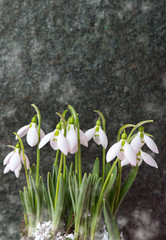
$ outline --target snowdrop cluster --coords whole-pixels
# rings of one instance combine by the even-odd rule
[[[13,172],[18,179],[23,164],[25,169],[25,173],[27,184],[23,191],[19,191],[24,210],[24,217],[28,227],[28,236],[33,236],[37,240],[51,239],[54,234],[52,234],[52,228],[57,234],[60,223],[64,220],[67,222],[63,225],[67,228],[74,227],[73,233],[68,235],[56,235],[58,240],[67,238],[70,239],[82,239],[85,232],[85,239],[94,239],[97,223],[103,209],[105,222],[107,229],[104,230],[103,240],[112,239],[112,236],[118,240],[122,239],[115,224],[114,218],[124,197],[129,190],[137,174],[138,168],[143,161],[147,164],[153,167],[158,168],[156,161],[147,153],[143,149],[145,145],[154,153],[159,153],[157,146],[149,134],[144,132],[143,124],[153,122],[152,120],[143,121],[135,125],[127,124],[121,127],[118,133],[117,142],[111,146],[107,152],[108,140],[105,130],[105,119],[102,113],[96,110],[99,116],[95,126],[84,132],[80,128],[78,114],[72,106],[68,105],[71,115],[67,120],[65,119],[66,111],[62,114],[56,113],[61,119],[54,130],[46,134],[41,128],[41,117],[40,112],[36,105],[32,104],[37,113],[32,119],[30,123],[20,128],[15,134],[18,141],[15,147],[10,145],[14,150],[7,155],[2,163],[5,165],[4,173]],[[102,157],[102,175],[99,170],[100,162],[98,158],[95,160],[92,173],[88,174],[86,173],[82,174],[81,151],[81,145],[88,147],[89,141],[93,138],[97,145],[102,145],[103,154]],[[57,150],[52,172],[50,170],[47,175],[47,184],[46,186],[39,171],[40,165],[40,151],[48,142],[53,150]],[[22,139],[25,135],[27,142],[31,147],[37,146],[36,164],[33,164],[30,168],[30,162],[27,156],[24,152],[24,145]],[[123,184],[123,190],[122,188],[121,167],[130,164],[132,168]],[[74,162],[68,167],[66,163],[66,155],[75,153]],[[40,224],[44,210],[44,206],[51,221]],[[128,135],[126,133],[131,126],[132,128]],[[115,159],[112,165],[109,163]],[[71,222],[70,226],[65,224]],[[36,232],[32,234],[35,228]],[[66,205],[66,198],[68,202]]]
[[[145,143],[154,153],[159,153],[157,146],[153,140],[153,139],[144,133],[144,129],[142,125],[139,129],[138,133],[136,135],[132,140],[130,144],[126,141],[127,138],[127,134],[125,132],[123,133],[120,141],[116,143],[111,147],[107,153],[106,158],[107,162],[109,162],[113,160],[116,156],[121,160],[121,166],[123,166],[129,164],[132,166],[136,166],[138,163],[138,167],[142,162],[143,160],[149,165],[153,167],[158,168],[158,166],[156,162],[149,154],[142,151],[142,148]]]

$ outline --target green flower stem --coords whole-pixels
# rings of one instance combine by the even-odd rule
[[[105,148],[103,148],[103,164],[102,177],[102,183],[104,183],[105,177]]]
[[[26,179],[29,193],[30,197],[31,201],[32,200],[30,188],[30,184],[29,181],[27,168],[26,164],[26,160],[24,152],[24,146],[22,141],[20,137],[17,133],[14,133],[17,137],[19,140],[19,141],[21,148],[23,157],[24,165]]]
[[[78,130],[78,161],[79,175],[79,186],[81,186],[82,179],[82,175],[81,162],[81,149],[80,142],[79,129]]]
[[[102,123],[103,131],[106,132],[106,127],[105,118],[103,114],[99,111],[98,110],[94,110],[94,112],[97,112],[101,118],[102,119]],[[102,177],[102,183],[104,183],[105,177],[105,148],[103,148],[103,162]]]
[[[58,159],[59,153],[59,148],[56,153],[56,157],[54,163],[55,166],[57,166]]]
[[[63,161],[64,159],[63,164],[63,176],[65,180],[66,168],[66,155],[64,155]]]
[[[37,161],[36,159],[37,163],[36,176],[36,185],[38,188],[39,178],[39,174],[40,160],[40,151],[39,146],[40,140],[40,136],[41,122],[41,116],[40,112],[38,108],[35,104],[31,104],[32,106],[33,107],[34,107],[37,113],[38,121],[38,138],[39,138],[37,146]]]
[[[135,125],[128,136],[127,141],[129,141],[131,136],[132,136],[133,132],[140,126],[147,123],[153,122],[153,120],[144,120],[146,121],[142,121]]]
[[[120,191],[121,187],[121,183],[122,169],[121,165],[120,160],[118,160],[118,164],[119,176],[117,184],[117,190],[116,195],[115,206],[117,206],[119,199]]]
[[[78,155],[76,151],[75,156],[75,174],[79,173],[78,172]]]
[[[56,187],[55,203],[54,206],[56,209],[57,200],[58,196],[59,184],[60,175],[62,170],[63,158],[63,153],[61,152],[60,164],[59,165],[58,175]]]

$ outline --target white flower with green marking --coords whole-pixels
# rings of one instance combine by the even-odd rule
[[[98,145],[102,145],[106,150],[108,144],[108,140],[106,135],[104,131],[102,130],[101,126],[101,122],[99,119],[96,123],[96,126],[93,128],[92,128],[85,132],[85,134],[89,142],[93,137],[93,139]]]
[[[3,162],[4,163],[2,164],[7,166],[4,168],[4,174],[8,173],[10,171],[14,171],[16,177],[18,178],[20,174],[20,171],[22,167],[22,162],[24,165],[23,155],[21,150],[20,149],[19,144],[17,144],[14,151],[10,152],[5,158]],[[25,154],[26,164],[27,169],[29,169],[30,164],[29,161],[29,160],[25,153],[24,156]]]
[[[65,136],[64,135],[64,131],[61,126],[61,123],[58,123],[55,130],[54,131],[49,133],[43,137],[39,144],[39,149],[41,148],[50,141],[50,144],[53,149],[56,150],[58,149],[66,155],[68,154],[68,144]]]
[[[106,159],[108,163],[109,162],[111,161],[116,157],[117,157],[121,160],[127,159],[128,162],[134,166],[136,166],[136,155],[133,149],[127,141],[126,142],[127,135],[124,130],[124,132],[121,138],[122,138],[119,142],[115,143],[108,151],[106,155]]]
[[[159,151],[157,145],[155,143],[152,138],[151,138],[147,135],[144,133],[144,129],[142,125],[141,127],[140,125],[139,130],[137,134],[133,139],[130,144],[134,150],[136,154],[140,151],[141,147],[145,144],[149,147],[149,149],[155,153],[157,153],[158,155]]]
[[[77,129],[74,123],[74,118],[71,116],[68,121],[69,123],[67,127],[66,136],[66,137],[68,144],[68,149],[71,154],[73,154],[77,152],[78,150],[78,138]],[[80,143],[86,147],[88,147],[88,140],[84,132],[80,129],[79,128],[80,142]]]
[[[39,138],[38,133],[38,129],[36,116],[35,115],[32,119],[31,123],[27,125],[26,125],[19,129],[17,133],[21,138],[26,135],[27,143],[32,147],[36,145],[37,145]],[[42,139],[45,135],[45,134],[41,128],[40,130],[40,139]],[[17,136],[16,139],[18,139]]]

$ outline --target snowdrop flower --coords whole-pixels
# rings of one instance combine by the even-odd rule
[[[23,155],[19,147],[19,144],[17,144],[14,151],[10,152],[5,158],[3,162],[3,165],[7,165],[6,166],[4,170],[4,174],[8,173],[10,170],[13,171],[14,171],[16,177],[18,178],[20,174],[20,171],[22,167],[22,162],[24,165]],[[29,160],[25,153],[24,156],[25,154],[26,164],[27,169],[29,169],[30,164],[29,161]]]
[[[136,155],[133,149],[130,145],[126,140],[127,136],[126,132],[124,130],[124,133],[123,133],[120,141],[116,143],[111,147],[107,153],[106,158],[107,162],[109,162],[113,160],[116,156],[121,160],[127,159],[128,162],[134,166],[136,166]]]
[[[101,126],[101,122],[99,119],[96,123],[96,126],[93,128],[92,128],[85,132],[86,138],[87,136],[88,141],[92,139],[93,136],[93,140],[99,145],[101,144],[106,150],[108,144],[108,140],[106,135],[104,131],[102,130]]]
[[[19,129],[17,133],[21,138],[27,134],[26,139],[27,139],[27,143],[32,147],[36,145],[37,145],[39,139],[38,135],[38,131],[36,115],[32,118],[32,119],[31,123],[27,125],[26,125]],[[42,139],[45,135],[45,134],[41,128],[40,133],[40,138]],[[17,140],[17,137],[16,138]]]
[[[146,143],[146,144],[150,149],[151,150],[156,153],[159,153],[157,146],[153,140],[151,139],[153,138],[151,138],[144,133],[144,129],[143,126],[140,126],[139,128],[139,132],[137,134],[133,139],[131,142],[131,144],[130,144],[134,150],[136,154],[140,151],[141,147]]]
[[[146,162],[147,164],[153,167],[158,168],[158,166],[156,162],[150,155],[146,153],[141,150],[140,150],[138,154],[137,155],[137,160],[136,160],[139,167],[141,165],[142,161]],[[129,164],[129,161],[126,159],[125,159],[121,161],[121,166],[125,166],[125,165]]]
[[[69,123],[67,127],[66,138],[68,142],[68,149],[71,154],[73,154],[77,152],[78,150],[78,142],[77,129],[74,124],[74,118],[71,116],[68,121]],[[86,147],[88,147],[88,140],[84,132],[80,129],[79,131],[80,137],[80,143]]]
[[[64,132],[62,128],[61,123],[58,123],[55,130],[54,131],[49,133],[43,137],[39,144],[39,149],[43,147],[46,143],[50,141],[50,143],[51,147],[55,150],[60,149],[62,153],[63,152],[66,156],[68,152],[68,144],[66,139],[63,133]]]

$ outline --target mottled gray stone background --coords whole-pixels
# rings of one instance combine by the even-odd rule
[[[86,130],[94,126],[97,116],[92,110],[97,109],[102,111],[106,118],[107,124],[107,133],[109,140],[109,146],[116,141],[116,135],[119,127],[126,123],[136,123],[141,120],[154,119],[154,124],[146,125],[146,132],[152,133],[160,151],[160,155],[153,155],[159,166],[158,170],[148,166],[144,162],[140,167],[137,179],[119,211],[117,219],[119,229],[123,231],[125,240],[162,240],[166,239],[165,217],[166,199],[165,181],[166,177],[166,130],[166,40],[166,0],[160,0],[49,0],[13,0],[0,0],[0,139],[1,164],[5,156],[12,150],[6,148],[7,144],[16,144],[13,133],[23,126],[29,123],[35,112],[30,103],[35,103],[40,109],[42,116],[42,128],[47,133],[54,129],[58,120],[56,111],[62,112],[70,104],[74,106],[79,113],[81,129]],[[12,171],[4,176],[2,163],[0,169],[0,240],[19,240],[19,225],[22,218],[22,209],[18,192],[25,185],[24,173],[22,169],[20,178],[16,179]],[[96,156],[102,157],[102,149],[90,141],[88,149],[83,148],[83,169],[87,171],[92,165]],[[51,169],[55,153],[48,144],[41,152],[41,172],[43,176]],[[31,149],[25,142],[26,151],[32,163],[36,159],[35,149]],[[125,173],[131,167],[126,167]]]

